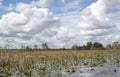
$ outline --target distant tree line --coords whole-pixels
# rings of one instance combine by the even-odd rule
[[[74,50],[107,50],[116,49],[120,49],[120,43],[119,42],[115,42],[112,44],[107,44],[105,47],[102,43],[98,42],[87,42],[87,43],[83,45],[79,45],[75,44],[70,48],[68,49]],[[42,48],[38,48],[38,47],[39,46],[35,45],[32,47],[26,46],[21,48],[24,49],[29,49],[27,50],[32,49],[42,49],[47,50],[51,49],[49,48],[47,43],[42,43]],[[68,48],[62,47],[64,48],[58,48],[61,50],[65,50]]]
[[[104,44],[97,42],[87,42],[86,44],[81,46],[79,45],[73,45],[71,48],[71,49],[76,50],[103,50],[107,49],[105,50],[116,49],[120,49],[120,43],[119,42],[115,42],[112,44],[108,44],[105,46],[102,45]]]
[[[79,46],[81,45],[73,45],[71,49],[76,50],[92,50],[101,49],[105,49],[103,45],[102,44],[102,43],[97,42],[91,43],[93,42],[87,42],[87,44],[85,45]]]
[[[120,43],[119,42],[115,42],[112,44],[108,44],[106,45],[106,49],[110,50],[111,49],[120,49]]]
[[[30,45],[25,46],[21,46],[21,49],[31,50],[34,49],[41,49],[48,50],[49,48],[48,49],[48,44],[46,43],[42,43],[42,48],[39,48],[38,45],[35,44],[33,47],[29,46]]]
[[[102,43],[98,42],[87,42],[87,43],[83,45],[79,45],[75,44],[71,46],[73,47],[70,48],[66,48],[64,47],[62,48],[57,48],[60,50],[64,50],[68,49],[75,50],[106,50],[104,49],[108,50],[115,49],[120,49],[120,44],[118,41],[111,44],[108,44],[104,46]],[[32,46],[26,45],[28,46],[21,46],[20,50],[21,49],[23,49],[30,50],[35,49],[39,50],[37,49],[49,50],[50,49],[47,43],[45,42],[43,43],[42,43],[41,47],[42,48],[38,47],[39,46],[35,44],[35,45],[31,47]],[[8,44],[10,44],[9,40],[6,40],[5,45],[5,47],[1,47],[0,45],[0,49],[10,49],[7,47],[11,46]]]

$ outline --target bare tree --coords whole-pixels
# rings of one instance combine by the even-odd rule
[[[48,49],[48,47],[47,43],[43,43],[42,45],[42,49]]]
[[[9,48],[10,44],[10,40],[8,39],[5,40],[4,48],[7,49]]]

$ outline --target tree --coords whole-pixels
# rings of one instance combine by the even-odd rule
[[[96,49],[94,45],[92,45],[91,48],[91,50],[95,50]]]
[[[77,47],[77,45],[73,45],[71,49],[76,50],[77,50],[78,45]]]
[[[108,50],[112,49],[112,45],[111,44],[107,44],[106,47],[107,51]]]
[[[36,45],[34,45],[34,49],[38,49],[38,46]]]
[[[27,51],[31,51],[33,49],[29,46],[25,46],[27,47],[25,48]]]
[[[104,47],[101,43],[97,42],[94,42],[91,48],[92,49],[104,49]]]
[[[72,48],[72,49],[77,50],[90,50],[93,49],[91,50],[100,49],[104,49],[104,47],[101,43],[97,42],[91,43],[93,42],[87,42],[86,44],[81,46],[77,45],[73,45]]]
[[[120,49],[120,45],[118,41],[116,42],[114,42],[113,45],[113,49]]]
[[[86,49],[86,50],[90,50],[92,46],[92,42],[87,42]]]
[[[4,48],[7,49],[9,48],[10,44],[10,40],[8,39],[5,40]]]
[[[80,50],[81,48],[81,47],[77,45],[73,45],[71,48],[71,49],[76,50]]]
[[[81,50],[87,50],[86,45],[82,45],[84,46],[81,46]]]
[[[42,45],[42,49],[48,49],[48,47],[47,43],[43,43]]]
[[[24,47],[22,44],[21,49],[25,49],[25,45]]]

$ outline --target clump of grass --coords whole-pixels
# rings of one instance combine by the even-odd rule
[[[75,68],[71,67],[73,68],[67,68],[66,71],[68,74],[72,74],[76,72]]]
[[[2,68],[2,73],[6,75],[7,76],[11,76],[12,74],[9,66],[5,67]]]

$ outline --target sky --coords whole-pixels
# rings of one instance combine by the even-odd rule
[[[89,41],[95,42],[97,41],[102,43],[105,45],[110,43],[110,44],[116,41],[120,42],[120,0],[70,0],[0,0],[0,46],[4,47],[6,44],[6,40],[9,40],[10,47],[13,48],[18,48],[24,45],[24,46],[28,45],[32,47],[32,46],[37,45],[40,47],[42,43],[46,42],[49,46],[51,48],[55,48],[70,47],[75,44],[82,45]]]

